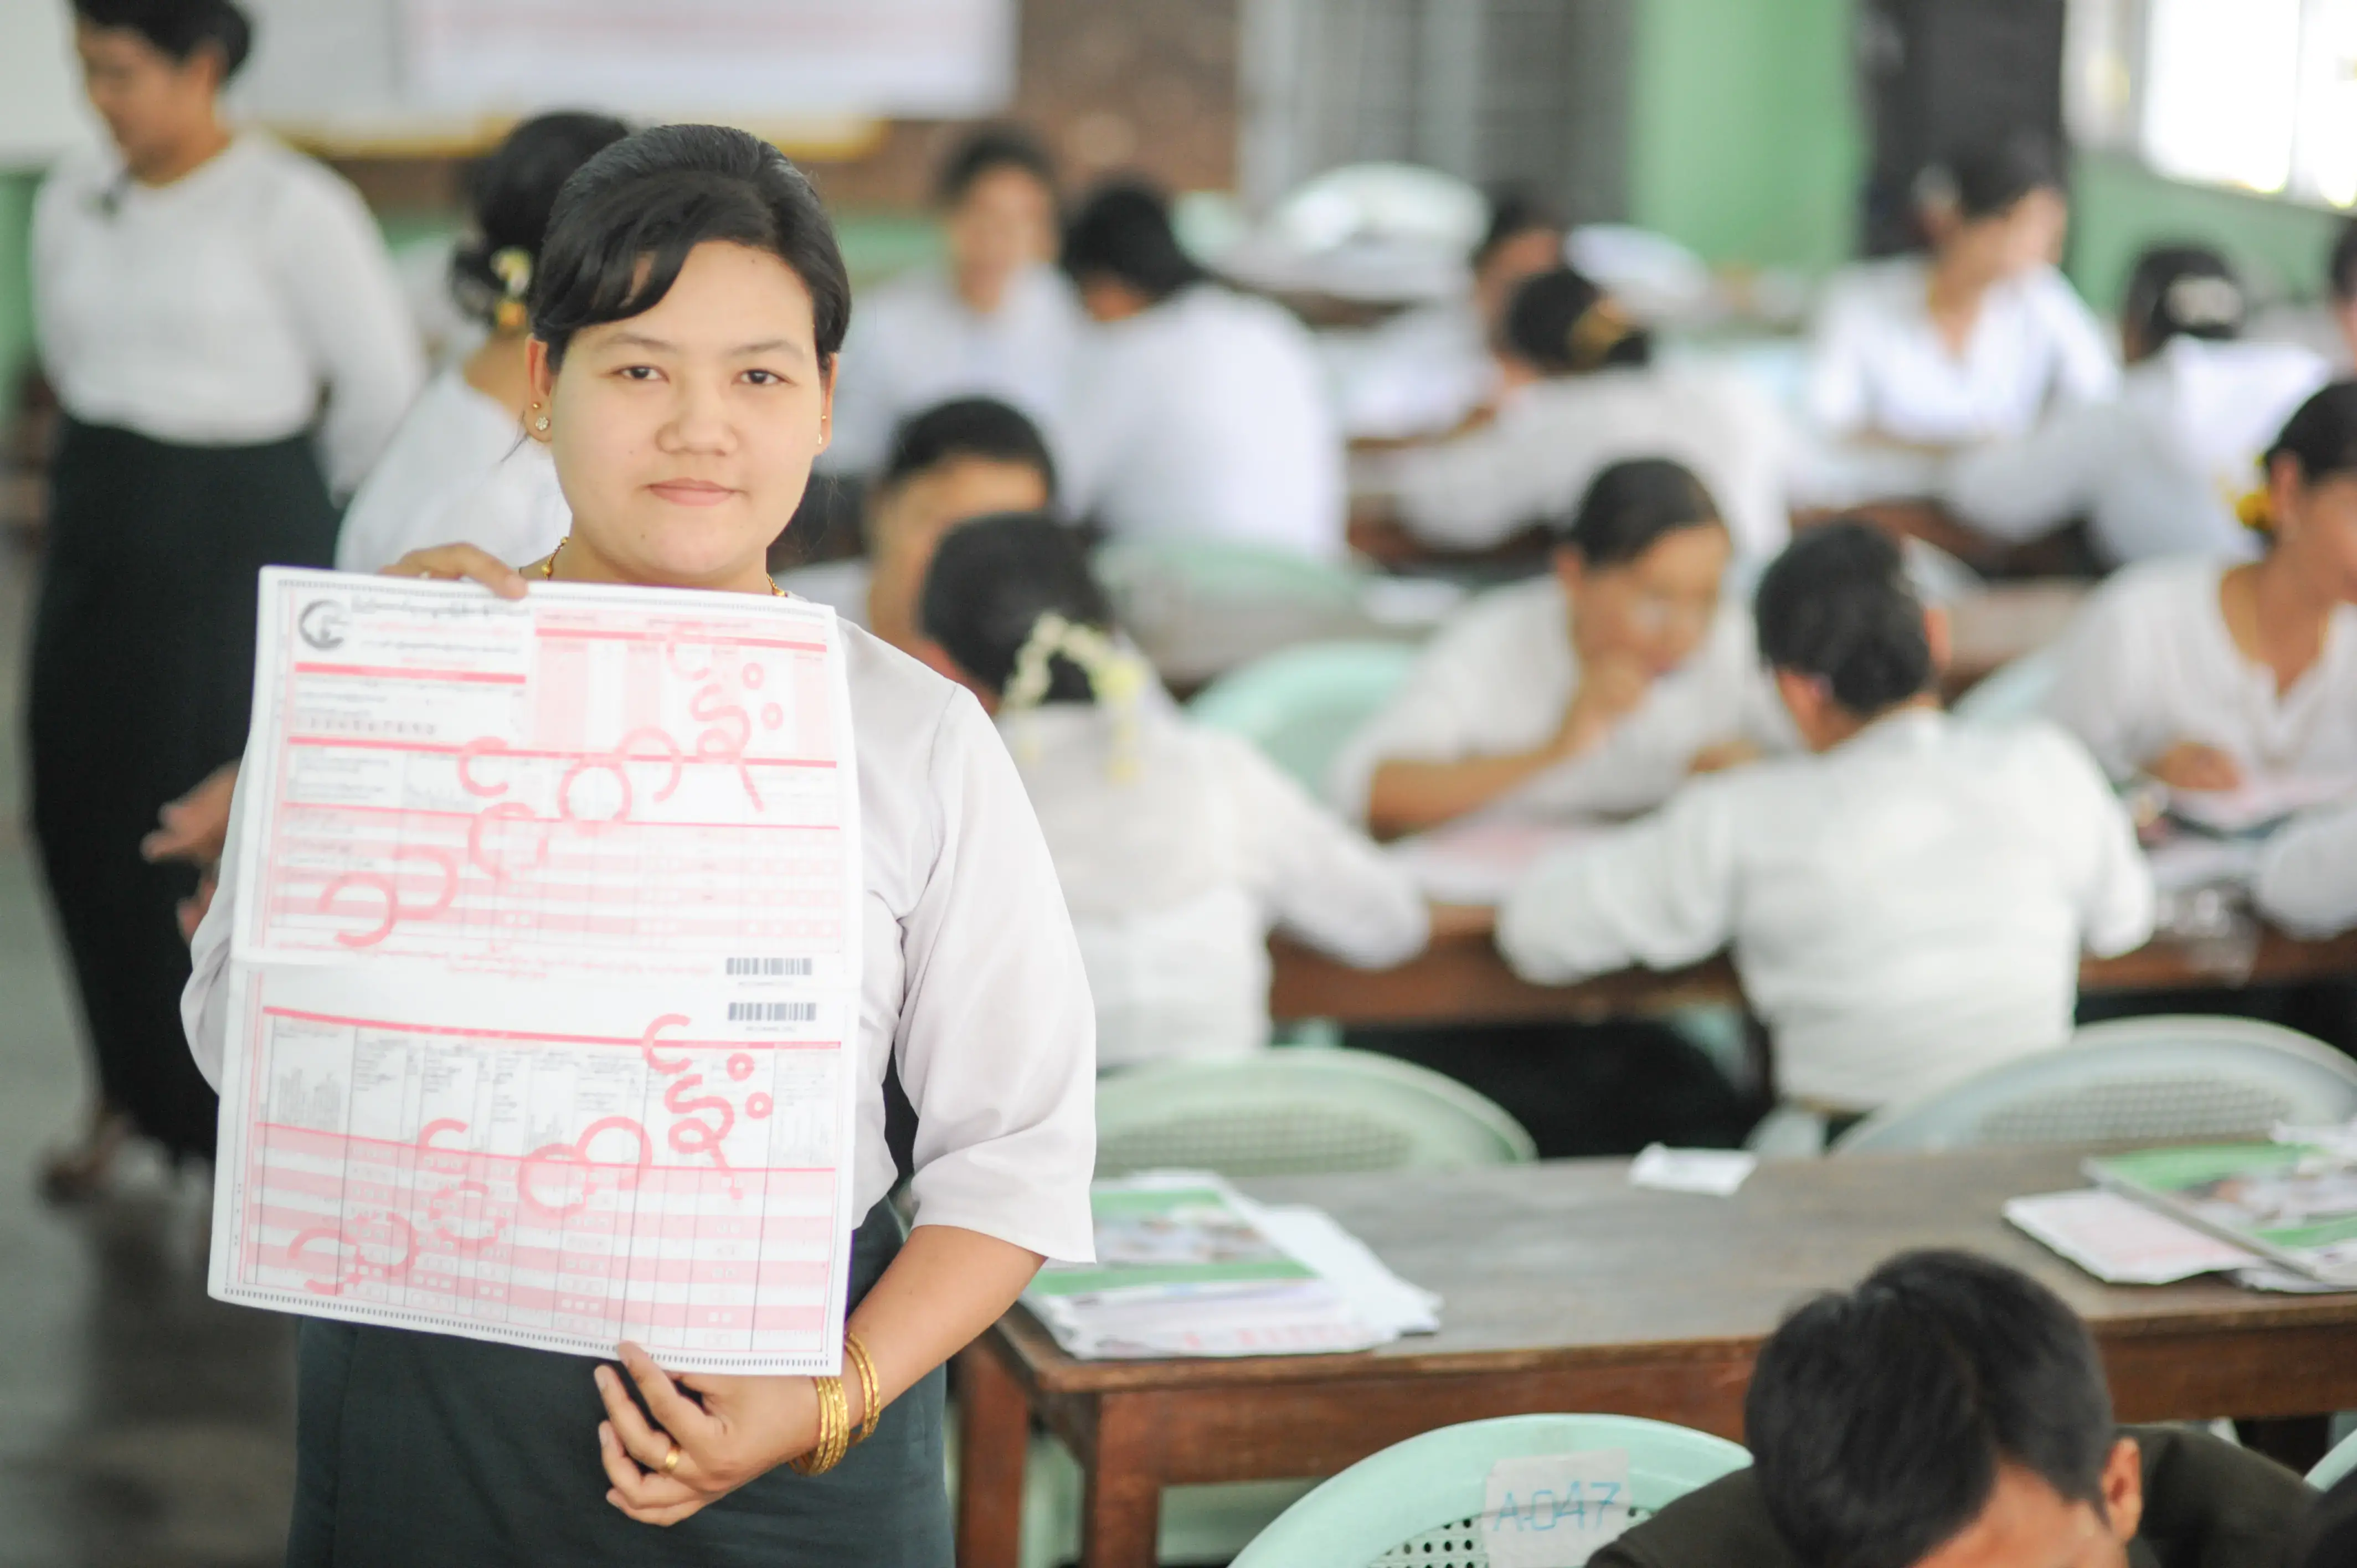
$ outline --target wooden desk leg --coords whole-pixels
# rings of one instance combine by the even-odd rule
[[[1157,1568],[1163,1451],[1170,1435],[1162,1401],[1151,1395],[1106,1394],[1099,1396],[1093,1452],[1087,1460],[1082,1538],[1082,1568]]]
[[[1023,1390],[987,1342],[977,1342],[956,1359],[960,1431],[956,1560],[962,1568],[1016,1568],[1018,1564],[1030,1412]]]

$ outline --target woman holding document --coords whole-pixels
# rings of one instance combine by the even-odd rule
[[[944,1361],[1007,1309],[1045,1258],[1089,1259],[1094,1030],[1089,993],[1052,867],[1013,765],[972,697],[865,633],[843,627],[861,810],[864,944],[853,1208],[866,1215],[854,1240],[842,1378],[670,1375],[632,1344],[612,1363],[441,1335],[306,1318],[302,1344],[298,1486],[290,1563],[949,1563],[952,1551],[940,1445]],[[615,144],[581,168],[558,202],[532,291],[533,438],[547,443],[574,519],[569,538],[521,573],[462,544],[412,553],[393,574],[476,580],[513,599],[542,580],[772,594],[764,556],[792,515],[828,433],[834,362],[849,315],[848,285],[829,222],[805,178],[769,145],[734,130],[668,125]],[[228,878],[199,935],[186,1012],[199,1064],[221,1070],[232,888]],[[896,1175],[882,1137],[887,1063],[895,1064],[917,1113],[914,1230],[903,1240],[885,1198]]]

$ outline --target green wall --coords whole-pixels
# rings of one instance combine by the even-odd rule
[[[2083,295],[2101,310],[2116,305],[2137,252],[2151,243],[2190,241],[2212,244],[2232,257],[2254,290],[2266,297],[2312,299],[2322,293],[2326,259],[2343,215],[2278,199],[2169,181],[2121,155],[2084,154],[2074,162],[2073,221],[2068,271]]]
[[[29,265],[29,235],[32,202],[38,177],[31,174],[0,171],[0,430],[13,419],[18,380],[33,354]]]
[[[1634,66],[1631,97],[1629,190],[1631,221],[1669,234],[1711,261],[1821,271],[1848,257],[1864,146],[1852,80],[1851,0],[1635,0]]]

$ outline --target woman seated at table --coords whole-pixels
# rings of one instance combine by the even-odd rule
[[[2266,553],[2254,564],[2197,558],[2150,563],[2122,573],[2094,595],[2062,647],[2059,683],[2049,703],[2052,716],[2081,737],[2115,780],[2141,774],[2175,789],[2225,792],[2266,781],[2357,779],[2357,381],[2344,381],[2318,391],[2287,422],[2265,456],[2264,489],[2245,499],[2245,518],[2267,538]]]
[[[1814,332],[1807,401],[1813,422],[1826,435],[1869,438],[1914,447],[1951,448],[2022,434],[2032,427],[2051,403],[2106,401],[2117,392],[2119,370],[2099,323],[2055,268],[2069,215],[2051,156],[2040,138],[2019,135],[1967,153],[1927,172],[1919,184],[1919,218],[1930,245],[1924,254],[1860,264],[1828,284]]]
[[[420,394],[344,513],[334,558],[340,570],[375,571],[424,544],[463,541],[510,564],[537,559],[567,532],[570,512],[544,446],[526,437],[526,419],[541,414],[529,386],[527,296],[551,210],[566,178],[594,154],[628,134],[629,126],[606,115],[557,112],[524,122],[468,174],[473,231],[451,257],[449,292],[457,308],[490,332],[466,360],[439,373]]]
[[[1687,467],[1663,458],[1640,458],[1606,467],[1558,531],[1552,572],[1479,598],[1437,633],[1400,693],[1341,752],[1329,780],[1338,808],[1384,837],[1417,832],[1491,806],[1540,815],[1625,814],[1654,807],[1696,766],[1724,765],[1749,748],[1785,745],[1788,734],[1757,664],[1748,612],[1720,592],[1733,545],[1713,496]]]
[[[866,556],[805,566],[780,576],[780,585],[802,596],[830,605],[842,616],[907,652],[918,649],[917,601],[933,551],[952,525],[993,511],[1043,511],[1055,504],[1056,467],[1040,430],[1017,408],[995,399],[970,396],[941,403],[909,417],[896,432],[882,468],[865,497]]]
[[[1176,1057],[1233,1057],[1261,1048],[1269,1038],[1267,932],[1276,924],[1353,966],[1382,969],[1421,950],[1428,932],[1426,908],[1409,875],[1329,812],[1244,740],[1196,726],[1167,703],[1148,701],[1154,677],[1114,636],[1109,605],[1070,528],[1041,513],[982,517],[953,527],[941,542],[923,583],[921,657],[975,693],[1004,734],[1045,833],[1079,939],[1098,1018],[1098,1065],[1105,1069]]]
[[[1978,727],[1953,725],[1940,710],[1935,682],[1945,626],[1909,588],[1894,542],[1864,521],[1837,521],[1806,532],[1765,573],[1758,596],[1759,650],[1810,754],[1692,782],[1653,817],[1544,861],[1501,908],[1496,941],[1515,972],[1536,983],[1565,983],[1639,963],[1664,970],[1696,961],[1729,944],[1748,997],[1773,1037],[1780,1089],[1797,1113],[1831,1124],[1936,1090],[2006,1059],[2063,1043],[2072,1030],[2080,953],[2116,954],[2142,944],[2153,925],[2154,889],[2127,815],[2080,746],[2045,724]]]
[[[1961,522],[2010,542],[2027,541],[2084,515],[2097,553],[2111,565],[2182,553],[2240,559],[2258,553],[2258,541],[2236,518],[2230,499],[2244,487],[2256,459],[2298,405],[2330,379],[2323,359],[2298,346],[2240,340],[2247,306],[2241,285],[2224,257],[2202,246],[2159,246],[2145,252],[2130,278],[2121,329],[2129,368],[2117,400],[2063,405],[2028,435],[1984,446],[1958,460],[1947,473],[1943,499]]]
[[[1522,283],[1507,309],[1499,347],[1501,389],[1495,418],[1444,441],[1363,456],[1356,476],[1361,494],[1379,499],[1415,537],[1430,546],[1464,552],[1488,549],[1573,507],[1599,471],[1614,461],[1645,456],[1674,457],[1699,475],[1726,509],[1724,520],[1738,554],[1757,561],[1771,556],[1788,535],[1785,433],[1773,407],[1734,373],[1693,367],[1654,367],[1650,336],[1602,287],[1572,268],[1561,267]]]
[[[1101,189],[1082,207],[1067,230],[1062,262],[1097,328],[1079,355],[1069,416],[1071,510],[1119,538],[1222,540],[1323,559],[1343,554],[1346,503],[1342,438],[1308,330],[1283,308],[1214,282],[1180,245],[1161,193],[1141,184],[1118,183]]]

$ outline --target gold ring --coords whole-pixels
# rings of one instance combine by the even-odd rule
[[[674,1475],[682,1455],[682,1448],[674,1439],[661,1468],[665,1477]]]

